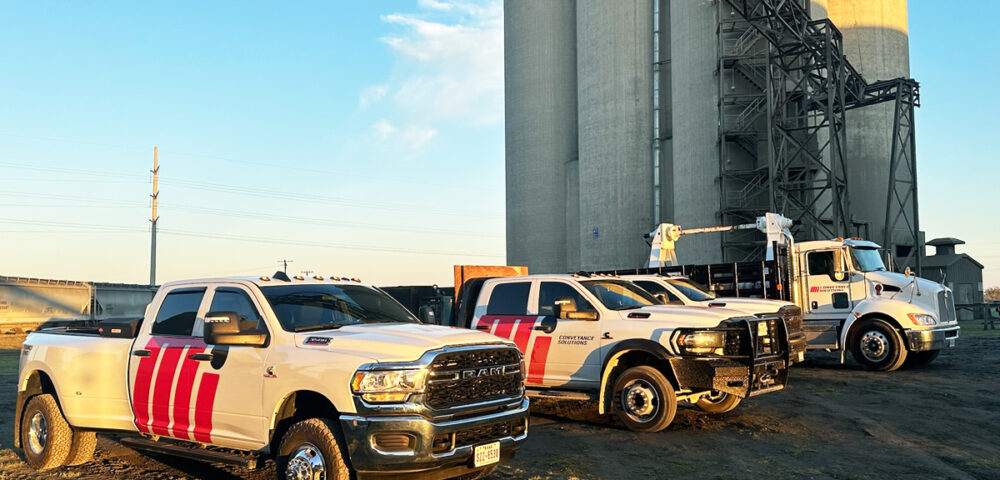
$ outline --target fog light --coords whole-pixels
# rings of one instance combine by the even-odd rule
[[[396,452],[411,451],[415,449],[416,443],[415,437],[409,434],[377,434],[373,436],[373,444],[378,449],[387,452]]]

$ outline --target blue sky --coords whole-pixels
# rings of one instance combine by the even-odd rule
[[[6,2],[0,5],[0,60],[0,274],[145,283],[148,278],[149,184],[153,145],[161,151],[158,281],[206,275],[271,273],[280,259],[293,259],[288,271],[357,276],[380,283],[451,283],[451,264],[504,262],[504,176],[502,10],[500,2],[452,3],[427,0],[367,2],[100,2]],[[1000,230],[996,218],[1000,172],[990,142],[998,129],[998,99],[981,94],[998,75],[997,46],[989,19],[1000,16],[1000,1],[962,2],[966,9],[929,0],[910,1],[911,72],[921,83],[923,105],[917,116],[921,219],[929,238],[954,235],[970,243],[963,248],[987,265],[987,285],[1000,285]]]

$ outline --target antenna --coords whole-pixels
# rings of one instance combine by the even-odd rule
[[[293,260],[283,259],[277,261],[277,263],[281,264],[283,267],[282,272],[286,273],[287,275],[287,271],[288,263],[293,263]]]

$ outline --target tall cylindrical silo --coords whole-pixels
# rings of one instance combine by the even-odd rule
[[[869,83],[900,77],[909,77],[907,6],[906,0],[826,0],[826,13],[843,34],[844,50],[848,59]],[[887,102],[850,111],[846,116],[847,125],[845,157],[852,215],[855,221],[867,223],[867,232],[862,229],[861,233],[879,242],[888,243],[883,234],[887,204],[894,114],[894,103]]]
[[[580,223],[579,230],[582,269],[596,269],[636,267],[645,263],[649,250],[642,236],[653,229],[652,94],[652,0],[629,0],[609,2],[601,0],[578,0],[576,22],[577,44],[577,77]]]
[[[672,174],[661,181],[672,184],[673,218],[671,223],[692,227],[718,225],[721,206],[719,140],[719,81],[716,75],[718,68],[717,6],[715,2],[695,1],[675,1],[670,3],[669,20],[671,42],[670,49],[673,153],[672,151]],[[679,239],[677,247],[681,262],[722,262],[721,234],[702,234]]]
[[[577,158],[576,75],[576,6],[574,0],[550,0],[546,1],[504,1],[505,83],[506,196],[507,263],[511,265],[527,265],[533,273],[565,272],[567,267],[566,197],[565,164]]]

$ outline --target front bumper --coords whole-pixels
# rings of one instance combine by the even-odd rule
[[[343,415],[340,420],[352,466],[357,471],[358,479],[397,479],[416,478],[429,480],[455,477],[480,471],[487,467],[474,468],[472,459],[475,446],[500,441],[501,462],[513,455],[527,437],[528,413],[529,400],[525,397],[494,413],[453,420],[433,420],[419,415],[379,416]],[[414,440],[411,449],[386,451],[376,445],[376,436],[408,433]],[[506,432],[496,436],[492,432]]]
[[[915,352],[937,350],[954,347],[959,336],[960,326],[945,327],[929,330],[905,330],[909,350]]]
[[[796,336],[790,333],[788,341],[789,347],[789,364],[800,363],[804,361],[804,357],[807,346],[807,340],[803,331],[799,330]]]

